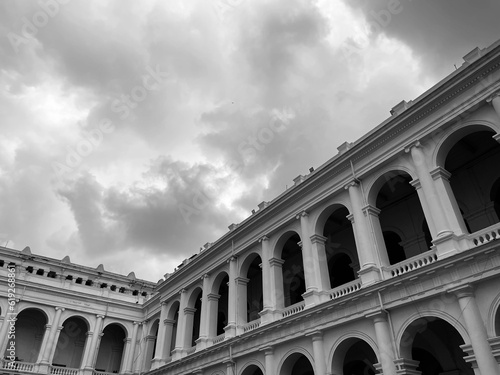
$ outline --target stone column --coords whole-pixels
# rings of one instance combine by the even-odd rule
[[[264,352],[265,360],[265,374],[275,374],[274,355],[274,349],[272,346],[268,346],[261,349],[260,350]]]
[[[321,331],[316,331],[306,335],[311,337],[312,341],[313,348],[314,366],[314,375],[326,375],[326,359],[323,342],[323,335]]]
[[[200,320],[200,332],[199,337],[196,341],[196,346],[198,350],[204,349],[207,345],[207,340],[210,335],[209,331],[214,319],[211,313],[209,304],[208,297],[210,293],[210,278],[208,274],[204,274],[201,279],[203,292],[202,293],[202,298]]]
[[[49,360],[54,348],[57,344],[57,342],[54,342],[58,336],[58,331],[60,332],[59,324],[60,318],[62,313],[65,309],[61,307],[55,307],[56,313],[52,323],[47,341],[43,352],[42,353],[42,358],[40,364],[42,366],[47,366],[50,364]],[[39,368],[42,369],[42,367]]]
[[[171,355],[171,351],[175,348],[172,348],[172,336],[174,333],[173,329],[175,324],[175,320],[173,319],[166,319],[164,320],[165,328],[165,338],[164,351],[162,357],[164,360],[170,357]]]
[[[54,335],[53,341],[54,343],[50,349],[48,360],[48,363],[51,364],[55,355],[59,338],[61,332],[64,327],[62,326],[58,326]]]
[[[301,246],[304,271],[304,275],[306,287],[306,291],[303,295],[306,307],[313,306],[319,303],[319,288],[316,275],[319,267],[314,263],[310,238],[310,233],[308,220],[309,214],[303,211],[295,217],[300,220],[301,232],[301,242],[299,242],[299,246]]]
[[[210,293],[207,297],[207,304],[208,308],[207,310],[208,314],[207,318],[209,322],[207,335],[208,337],[208,342],[212,342],[210,341],[217,336],[217,325],[218,311],[220,295],[214,293]]]
[[[173,359],[176,360],[181,358],[183,354],[184,350],[184,340],[187,328],[186,323],[186,317],[184,311],[187,306],[188,300],[186,290],[182,289],[180,292],[181,297],[180,299],[179,314],[176,339],[175,347],[173,355]]]
[[[45,331],[43,336],[42,341],[38,355],[37,362],[37,363],[41,363],[44,354],[48,343],[51,331],[52,325],[46,324],[45,327]]]
[[[437,254],[440,259],[450,256],[460,251],[462,245],[457,242],[457,234],[453,230],[448,219],[457,214],[451,205],[448,194],[442,195],[447,190],[440,188],[439,194],[427,165],[424,152],[423,153],[421,145],[418,141],[404,149],[406,153],[410,153],[422,191],[418,198],[422,198],[421,203],[422,207],[426,207],[429,212],[425,212],[428,224],[434,226],[432,233],[436,233],[433,242],[437,248]],[[455,230],[461,230],[455,222]]]
[[[367,318],[373,318],[374,325],[377,343],[379,350],[379,361],[384,375],[397,375],[396,368],[394,361],[396,357],[394,349],[394,341],[387,318],[387,313],[381,311],[368,315]]]
[[[442,167],[438,167],[429,172],[434,181],[434,186],[440,199],[443,208],[447,214],[447,218],[450,224],[450,229],[458,236],[462,236],[468,233],[459,207],[449,181],[451,174]]]
[[[262,253],[262,273],[263,295],[263,309],[260,313],[262,325],[270,323],[274,320],[274,311],[276,307],[276,304],[274,292],[276,291],[276,285],[274,284],[275,280],[271,273],[271,269],[270,260],[272,257],[272,253],[269,242],[269,238],[267,236],[263,236],[259,241],[261,243]]]
[[[476,359],[479,370],[481,374],[496,375],[500,375],[500,371],[499,366],[492,353],[491,347],[489,343],[484,323],[474,296],[473,287],[470,285],[465,285],[449,290],[456,295],[462,314]]]
[[[83,354],[81,361],[80,368],[83,369],[85,368],[85,364],[87,363],[90,350],[93,333],[89,331],[86,332],[86,337],[84,349]]]
[[[312,250],[313,258],[315,263],[318,267],[318,272],[316,276],[318,280],[317,282],[320,287],[320,291],[326,292],[331,289],[330,277],[328,267],[328,262],[325,245],[327,238],[321,235],[317,234],[313,234],[310,238],[312,246]],[[325,301],[329,299],[327,293],[323,293],[322,297],[320,297],[321,301]]]
[[[225,328],[226,337],[236,337],[236,314],[237,292],[237,287],[236,283],[237,273],[237,259],[235,256],[231,256],[228,260],[229,266],[229,271],[228,312],[228,324]]]
[[[9,340],[8,338],[8,334],[11,323],[11,321],[13,326],[15,321],[12,320],[17,316],[14,314],[10,314],[8,311],[9,308],[7,307],[7,312],[3,318],[2,326],[0,330],[0,353],[4,354],[7,348]]]
[[[93,333],[91,337],[92,338],[88,352],[87,359],[84,366],[85,373],[91,374],[94,367],[97,356],[97,350],[102,332],[103,321],[106,316],[100,315],[96,315],[96,321]]]
[[[143,372],[144,368],[144,366],[143,368],[145,352],[144,347],[145,347],[144,343],[145,339],[144,335],[145,331],[145,323],[147,323],[147,321],[143,321],[139,323],[139,328],[140,332],[138,335],[140,338],[137,340],[139,344],[139,352],[137,356],[133,362],[133,372],[136,374]],[[170,347],[170,342],[168,344]]]
[[[132,364],[133,362],[135,351],[135,345],[136,347],[138,328],[140,323],[138,322],[133,322],[133,327],[132,336],[130,341],[129,348],[127,355],[125,356],[124,367],[123,372],[126,374],[132,374],[133,372]]]
[[[168,312],[167,309],[167,302],[163,301],[160,304],[160,315],[158,332],[156,340],[155,355],[152,361],[151,369],[156,369],[164,364],[164,360],[163,356],[166,337],[165,336],[165,326],[164,321],[166,320]]]
[[[304,269],[304,273],[306,285],[306,291],[304,294],[304,298],[306,307],[315,305],[325,301],[329,298],[326,293],[329,289],[329,281],[328,270],[324,248],[319,247],[320,252],[316,243],[313,245],[311,238],[315,238],[311,234],[310,224],[308,218],[309,216],[307,212],[303,211],[296,217],[300,219],[301,229],[301,243]],[[327,282],[323,282],[326,278]]]
[[[182,344],[183,349],[188,349],[192,347],[193,345],[192,340],[194,325],[194,315],[196,311],[196,308],[193,308],[188,307],[184,308],[183,313],[185,320],[185,329],[183,333],[184,333],[183,346]]]
[[[236,316],[237,323],[237,328],[238,326],[237,332],[238,334],[242,333],[241,327],[247,322],[247,285],[250,280],[244,277],[236,277],[237,293],[237,299],[238,297],[237,305],[237,313],[236,311],[237,317]]]
[[[348,190],[352,208],[352,216],[351,220],[353,224],[355,237],[356,247],[361,268],[360,267],[359,275],[363,284],[367,285],[375,282],[381,279],[380,272],[378,268],[379,265],[375,253],[377,249],[373,244],[374,239],[371,238],[371,231],[368,224],[368,221],[363,212],[363,198],[361,189],[358,181],[353,181],[345,187]]]
[[[282,267],[285,261],[281,259],[272,257],[269,261],[271,273],[271,285],[274,289],[272,291],[275,302],[274,309],[276,310],[280,310],[284,308],[284,291],[283,276]]]

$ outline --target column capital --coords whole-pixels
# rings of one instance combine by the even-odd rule
[[[355,221],[354,214],[350,214],[345,217],[348,219],[353,225]]]
[[[133,320],[133,325],[142,325],[142,322],[134,321]]]
[[[198,310],[195,308],[187,307],[185,308],[184,309],[184,313],[187,315],[193,314]]]
[[[211,276],[207,273],[204,273],[201,277],[201,280],[207,279]]]
[[[453,293],[459,299],[465,298],[468,297],[474,297],[474,287],[470,284],[466,284],[457,287],[451,288],[446,291],[449,293]]]
[[[233,255],[225,262],[229,264],[231,262],[233,262],[237,260],[237,256]]]
[[[314,235],[310,236],[311,243],[314,244],[318,243],[319,244],[323,244],[326,242],[327,238],[327,237],[317,234],[312,234]]]
[[[364,207],[363,206],[362,210],[365,214],[366,215],[371,215],[376,216],[378,217],[381,212],[381,210],[376,207],[371,205],[368,205]]]
[[[500,91],[498,91],[494,93],[489,96],[486,100],[487,103],[492,104],[493,100],[498,99],[500,98]]]
[[[250,279],[243,277],[236,277],[235,279],[236,283],[240,285],[244,285],[249,284],[247,283],[251,280]]]
[[[179,295],[180,293],[181,295],[186,293],[188,291],[184,288],[183,288],[179,291]]]
[[[96,314],[96,318],[99,319],[103,319],[107,316],[104,315]]]
[[[419,140],[417,140],[413,142],[406,146],[405,147],[404,149],[405,153],[410,153],[413,148],[418,148],[422,147],[422,145]]]
[[[58,307],[60,306],[54,308],[56,309],[54,310],[64,312],[65,310],[65,308],[63,307]]]
[[[439,166],[430,171],[431,177],[432,175],[433,180],[438,180],[436,179],[441,178],[447,181],[453,175],[444,168],[440,166]]]
[[[166,306],[168,302],[166,300],[162,300],[161,302],[160,300],[160,306]]]
[[[299,219],[303,217],[305,218],[309,216],[309,213],[306,211],[304,210],[300,212],[296,215],[296,219]]]
[[[383,322],[387,321],[387,317],[388,313],[385,311],[383,310],[379,310],[365,315],[366,318],[369,318],[373,319],[374,323]]]
[[[344,186],[344,189],[347,190],[352,187],[359,187],[361,181],[359,179],[355,178],[349,182]]]
[[[207,296],[207,300],[210,301],[218,301],[220,299],[221,295],[214,293],[209,293]]]
[[[415,178],[408,183],[417,190],[421,188],[421,183],[419,179],[417,178]]]
[[[169,318],[163,320],[164,325],[168,325],[173,326],[176,322],[176,320],[174,319],[167,319]]]
[[[266,346],[259,348],[259,352],[260,351],[264,352],[264,355],[273,355],[274,353],[274,347],[272,346]]]
[[[323,332],[320,330],[316,330],[305,334],[306,337],[311,337],[312,341],[316,341],[324,339],[323,338]]]
[[[265,235],[263,236],[260,238],[259,238],[258,242],[261,243],[267,241],[269,241],[269,237]]]
[[[281,267],[284,263],[285,262],[284,260],[279,258],[274,258],[274,257],[270,259],[269,260],[269,264],[272,266],[276,266]]]

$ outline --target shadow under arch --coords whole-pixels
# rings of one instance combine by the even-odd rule
[[[372,375],[376,373],[375,368],[375,364],[379,363],[378,356],[378,350],[376,345],[370,337],[363,333],[353,333],[351,332],[340,338],[334,346],[331,356],[331,374],[338,374],[361,375]]]
[[[277,374],[282,375],[314,375],[314,362],[313,358],[309,352],[302,348],[297,347],[293,348],[286,353],[281,360],[278,366],[278,370]]]

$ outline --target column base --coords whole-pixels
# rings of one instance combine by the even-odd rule
[[[362,286],[364,286],[372,284],[382,280],[382,277],[380,269],[373,265],[369,266],[366,266],[362,268],[358,271],[359,278],[361,279]]]
[[[444,259],[454,255],[468,249],[469,248],[466,237],[464,234],[458,236],[451,232],[445,232],[439,234],[437,238],[431,242],[436,246],[438,259]]]
[[[163,360],[158,358],[154,358],[151,363],[151,370],[153,370],[158,368],[165,364]]]
[[[86,367],[82,370],[81,374],[84,375],[92,375],[94,371],[94,369],[92,368]]]
[[[206,348],[208,345],[208,341],[210,340],[206,337],[199,337],[196,341],[195,339],[196,347],[196,351],[202,350]]]
[[[259,314],[261,318],[261,325],[265,325],[273,322],[278,319],[277,317],[278,312],[275,310],[271,308],[264,308],[263,310],[259,312]]]
[[[186,349],[180,348],[175,348],[172,352],[172,359],[173,361],[178,360],[185,356],[186,352]]]
[[[227,338],[235,337],[237,334],[237,327],[235,323],[229,323],[225,328],[224,326],[225,336]]]
[[[302,294],[305,304],[305,309],[309,308],[327,301],[329,299],[327,294],[324,292],[319,291],[316,289],[311,289]]]
[[[45,374],[49,374],[50,372],[50,365],[47,363],[39,363],[36,370],[37,373]]]

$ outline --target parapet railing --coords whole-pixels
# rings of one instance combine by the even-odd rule
[[[431,250],[410,258],[404,261],[391,266],[386,268],[390,272],[392,277],[396,277],[426,266],[438,260],[436,249],[431,249]]]
[[[482,245],[492,241],[500,239],[500,223],[495,224],[474,233],[470,234],[468,237],[474,247]]]
[[[2,360],[2,368],[4,369],[11,370],[15,370],[21,372],[35,372],[35,365],[34,363],[30,363],[18,361],[13,361],[13,362],[5,360]]]
[[[262,320],[258,319],[247,323],[242,326],[243,330],[243,332],[248,332],[253,330],[259,327],[261,323],[261,321]]]
[[[361,281],[360,279],[356,279],[348,283],[341,285],[340,286],[333,289],[328,292],[329,294],[330,300],[333,300],[338,298],[352,293],[357,291],[361,289]]]
[[[304,310],[305,308],[305,303],[306,302],[302,301],[298,303],[297,303],[282,310],[282,317],[284,318],[295,314]]]
[[[225,333],[223,333],[213,338],[212,341],[213,345],[217,344],[223,341],[224,341],[225,337]]]
[[[50,366],[50,374],[57,375],[77,375],[80,369],[62,367],[58,366],[52,366],[54,365]]]

